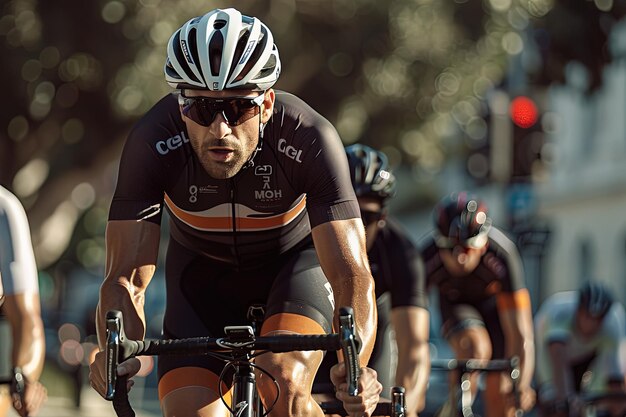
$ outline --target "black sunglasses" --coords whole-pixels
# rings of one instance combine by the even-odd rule
[[[368,225],[377,222],[382,219],[383,213],[379,211],[361,210],[360,209],[361,218],[364,225]]]
[[[254,97],[230,97],[215,99],[217,98],[199,97],[186,97],[182,91],[179,99],[179,103],[182,107],[182,114],[196,123],[205,127],[210,125],[218,114],[222,114],[227,124],[231,126],[237,126],[254,117],[260,112],[260,107],[264,99],[264,94]]]

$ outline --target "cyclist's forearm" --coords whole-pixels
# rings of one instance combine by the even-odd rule
[[[140,340],[144,338],[145,334],[144,293],[146,291],[131,288],[130,286],[118,283],[111,283],[106,279],[100,290],[100,298],[96,310],[96,327],[100,348],[102,349],[106,342],[106,315],[109,310],[117,310],[122,311],[124,331],[128,338]]]
[[[429,313],[426,308],[417,306],[399,306],[393,308],[391,312],[391,321],[394,329],[398,352],[398,362],[396,368],[396,385],[406,388],[406,402],[409,411],[408,416],[414,416],[416,411],[421,411],[425,405],[425,398],[430,370],[429,323]]]
[[[526,320],[529,321],[525,327],[521,343],[521,347],[520,364],[521,368],[520,379],[520,385],[523,387],[530,387],[532,383],[534,375],[536,355],[535,349],[534,336],[532,324],[532,318],[530,318],[530,312],[526,312],[528,316]]]
[[[397,386],[401,386],[405,388],[405,394],[407,413],[410,416],[422,411],[425,406],[425,399],[429,375],[430,363],[428,343],[421,343],[413,349],[413,352],[406,352],[399,345],[398,350],[398,359],[395,382]]]
[[[519,385],[523,387],[529,387],[531,384],[533,379],[535,366],[535,357],[534,342],[528,340],[524,345],[520,359],[520,364],[521,368],[520,373],[520,378]]]
[[[23,374],[30,380],[38,380],[43,369],[45,357],[45,346],[43,324],[41,319],[38,294],[34,293],[9,295],[5,303],[6,313],[11,326],[13,342],[12,351],[12,366],[21,368]]]
[[[359,277],[361,278],[345,279],[342,282],[343,285],[333,286],[335,299],[336,315],[338,314],[338,309],[343,306],[351,306],[354,311],[354,318],[360,340],[361,339],[362,345],[359,357],[362,367],[367,364],[373,350],[376,334],[377,315],[373,279],[370,277]]]

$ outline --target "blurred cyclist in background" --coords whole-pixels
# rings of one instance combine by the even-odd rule
[[[546,299],[535,316],[536,345],[537,349],[537,369],[536,376],[542,415],[562,417],[579,414],[580,396],[585,393],[625,392],[625,352],[619,350],[626,341],[626,316],[623,305],[615,301],[609,289],[598,281],[588,281],[576,291],[565,291],[554,294]],[[622,402],[621,406],[613,405],[612,414],[619,417],[626,415],[626,406]],[[609,408],[611,404],[603,404]]]
[[[429,317],[423,265],[419,253],[401,226],[387,217],[388,204],[395,193],[395,178],[389,167],[386,155],[367,146],[357,144],[346,147],[352,183],[359,203],[362,218],[366,231],[366,243],[368,256],[376,287],[378,322],[376,342],[368,366],[377,371],[379,381],[384,385],[383,393],[388,395],[391,385],[403,386],[406,390],[407,416],[415,416],[424,408],[426,391],[430,368],[429,341]],[[327,355],[316,377],[314,392],[324,392],[323,382],[327,379],[327,368],[337,361],[335,355]],[[393,347],[393,343],[397,343],[397,353]]]
[[[12,341],[0,341],[2,345],[12,344],[11,359],[13,382],[9,390],[6,386],[0,386],[0,416],[6,416],[11,402],[20,416],[35,415],[47,397],[46,389],[38,381],[43,368],[45,356],[45,348],[43,324],[41,317],[38,281],[38,273],[32,248],[30,231],[26,214],[18,198],[0,185],[0,306],[10,325]]]
[[[420,246],[425,265],[428,287],[437,289],[442,323],[442,333],[450,345],[457,359],[509,359],[517,355],[521,362],[521,373],[516,393],[512,392],[511,379],[497,372],[487,372],[484,396],[485,411],[488,417],[514,416],[516,405],[515,396],[519,395],[519,406],[524,410],[530,410],[535,404],[535,393],[531,386],[535,357],[530,296],[526,288],[521,258],[514,243],[491,224],[486,203],[476,196],[463,191],[451,194],[442,199],[434,208],[435,229],[421,242]],[[456,416],[456,405],[447,401],[439,412],[441,416]],[[451,389],[458,389],[458,375],[451,375]],[[471,387],[476,387],[476,374]]]

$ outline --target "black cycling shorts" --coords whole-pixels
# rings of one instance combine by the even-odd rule
[[[322,270],[313,245],[309,242],[279,257],[275,261],[256,269],[239,270],[235,267],[200,256],[185,248],[174,240],[170,240],[166,265],[166,286],[167,296],[162,335],[166,338],[182,338],[202,336],[215,337],[224,336],[224,326],[249,325],[250,321],[247,317],[248,307],[257,304],[265,305],[265,319],[281,312],[312,318],[326,334],[331,332],[334,312],[330,286]],[[187,366],[206,368],[218,375],[224,366],[223,362],[210,356],[161,356],[158,362],[158,373],[159,379],[171,369]]]
[[[444,338],[448,339],[454,334],[462,330],[474,327],[484,327],[488,332],[492,346],[492,359],[503,359],[505,354],[504,345],[504,336],[500,320],[495,297],[490,297],[482,301],[479,305],[465,304],[457,304],[451,303],[441,296],[439,299],[442,322],[442,334]]]

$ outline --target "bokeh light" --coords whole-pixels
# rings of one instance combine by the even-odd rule
[[[68,341],[72,341],[79,342],[81,339],[81,333],[79,327],[72,323],[63,323],[59,328],[57,334],[58,334],[58,338],[61,343]]]
[[[528,128],[534,125],[538,119],[538,110],[534,101],[527,97],[519,96],[512,100],[510,106],[510,112],[511,120],[518,126],[524,128]]]

